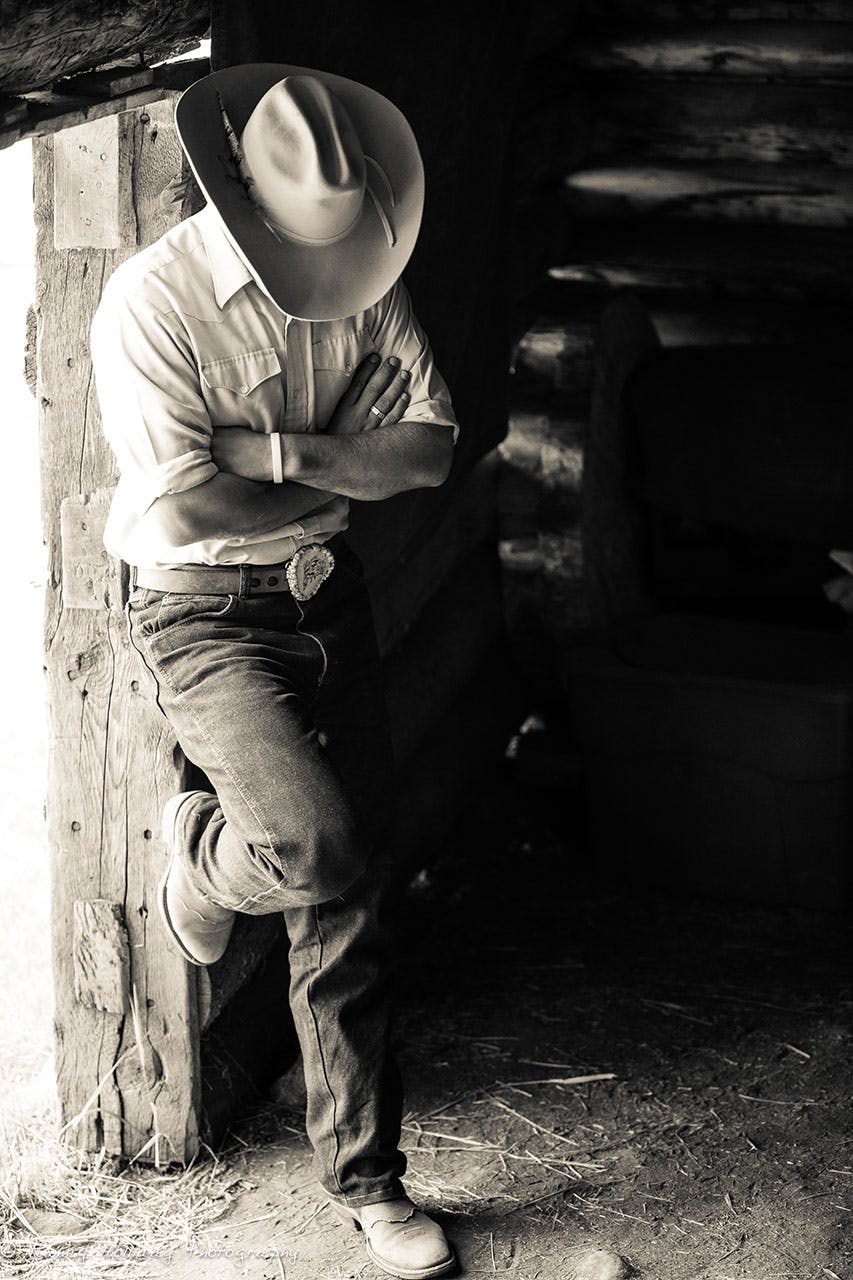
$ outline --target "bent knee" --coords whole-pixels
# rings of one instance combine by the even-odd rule
[[[287,890],[298,895],[305,903],[317,904],[330,900],[347,890],[364,871],[367,863],[366,851],[350,809],[343,808],[319,813],[315,811],[306,816],[295,839],[285,841],[280,854]]]

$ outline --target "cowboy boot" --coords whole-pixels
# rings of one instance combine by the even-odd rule
[[[200,791],[188,791],[173,796],[164,806],[162,818],[162,837],[172,856],[158,888],[158,900],[161,917],[169,935],[186,960],[197,966],[206,966],[220,959],[226,949],[234,922],[235,912],[212,902],[194,887],[182,860],[182,851],[185,847],[183,832],[186,821],[191,817],[200,797],[209,805],[210,794]]]
[[[346,1221],[352,1220],[356,1228],[363,1231],[368,1254],[377,1267],[402,1280],[425,1280],[447,1274],[456,1268],[456,1259],[441,1227],[406,1197],[353,1207],[334,1200],[330,1201],[333,1208]]]

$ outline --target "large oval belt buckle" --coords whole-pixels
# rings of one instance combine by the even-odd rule
[[[304,601],[312,597],[331,573],[335,563],[333,554],[329,548],[319,542],[301,547],[297,550],[286,566],[286,574],[289,587],[294,598],[300,601]]]

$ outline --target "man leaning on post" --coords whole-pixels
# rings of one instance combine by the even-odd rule
[[[438,1277],[455,1268],[454,1255],[440,1227],[410,1202],[400,1181],[406,1162],[399,1148],[403,1090],[389,1047],[389,936],[380,911],[389,866],[387,799],[391,758],[372,615],[359,561],[344,539],[350,499],[375,501],[407,489],[440,485],[448,475],[458,428],[450,399],[400,277],[417,239],[423,205],[423,168],[412,130],[396,106],[366,86],[323,72],[275,64],[253,64],[224,69],[193,84],[176,106],[177,132],[208,205],[114,271],[92,326],[92,352],[104,429],[121,471],[105,534],[106,549],[131,565],[133,589],[126,609],[131,639],[156,682],[157,699],[187,757],[203,770],[215,792],[189,791],[168,799],[162,817],[168,865],[157,892],[168,941],[193,965],[213,964],[225,952],[236,913],[284,913],[290,944],[290,1001],[302,1051],[307,1091],[307,1125],[319,1181],[340,1216],[363,1230],[369,1256],[396,1277]]]

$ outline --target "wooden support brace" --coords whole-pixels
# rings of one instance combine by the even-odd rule
[[[40,413],[44,531],[49,561],[44,625],[49,715],[48,839],[51,847],[57,1089],[66,1138],[72,1145],[122,1155],[186,1161],[198,1150],[200,1097],[196,974],[160,942],[152,919],[155,889],[167,855],[159,838],[159,814],[168,796],[187,787],[188,768],[154,700],[150,676],[129,643],[124,617],[122,569],[102,549],[103,527],[115,478],[115,462],[101,430],[88,347],[90,322],[109,274],[139,245],[147,245],[181,218],[182,207],[161,204],[160,193],[183,167],[173,123],[173,103],[164,100],[110,120],[94,121],[64,137],[38,140],[33,149],[37,248],[37,395]],[[72,172],[81,168],[122,206],[109,214],[113,237],[88,233],[80,219],[84,206],[78,202],[74,235],[54,214]]]

